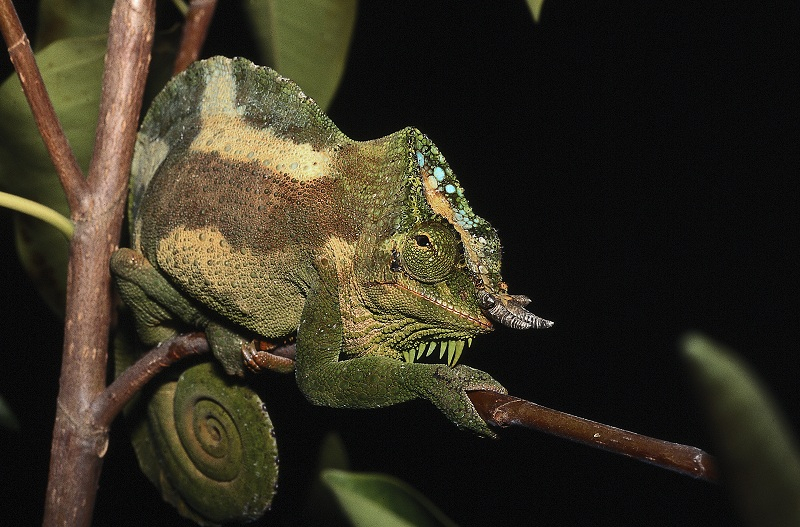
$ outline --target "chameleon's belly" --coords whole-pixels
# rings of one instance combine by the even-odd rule
[[[252,161],[235,163],[214,153],[195,153],[180,160],[168,158],[151,181],[140,205],[140,214],[150,220],[141,225],[139,239],[133,241],[151,262],[174,281],[179,288],[216,313],[265,337],[282,336],[297,330],[305,297],[318,278],[313,263],[314,253],[323,247],[328,237],[343,226],[334,222],[338,212],[339,192],[332,178],[317,178],[312,181],[297,181],[288,174],[272,170]]]

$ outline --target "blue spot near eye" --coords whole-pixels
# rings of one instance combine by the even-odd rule
[[[451,194],[455,192],[455,187],[451,184],[447,184],[445,187],[445,192],[449,194]]]
[[[424,165],[425,161],[423,154],[421,152],[417,151],[416,154],[417,160],[419,167],[422,167]]]
[[[442,182],[445,177],[445,173],[443,169],[438,166],[434,168],[433,174],[437,181]]]

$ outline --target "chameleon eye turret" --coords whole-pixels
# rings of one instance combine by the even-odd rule
[[[421,225],[407,235],[399,253],[400,260],[404,270],[420,282],[432,283],[439,282],[447,278],[454,270],[459,254],[457,239],[453,236],[452,229],[448,229],[441,225],[432,223]]]

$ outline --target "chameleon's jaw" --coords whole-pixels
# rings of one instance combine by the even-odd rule
[[[388,284],[418,298],[427,303],[443,311],[448,313],[455,318],[466,323],[471,329],[475,329],[481,332],[492,331],[492,324],[488,319],[481,315],[480,311],[475,310],[475,313],[470,313],[466,310],[451,303],[440,299],[433,295],[427,293],[412,282],[403,283],[398,281],[397,281]]]
[[[525,329],[534,328],[539,329],[552,327],[554,323],[527,311],[524,307],[530,303],[530,299],[523,295],[512,295],[504,294],[494,295],[482,290],[477,297],[482,308],[488,317],[506,326],[516,329]],[[430,356],[439,346],[439,358],[443,359],[447,352],[447,364],[454,367],[461,356],[465,346],[470,347],[473,339],[470,337],[464,340],[436,340],[420,342],[416,349],[406,350],[402,352],[405,362],[412,363],[424,357]]]
[[[439,346],[439,358],[443,360],[446,352],[447,356],[447,364],[454,367],[460,358],[465,347],[471,347],[472,341],[472,336],[464,340],[435,340],[427,342],[420,342],[416,350],[413,349],[402,352],[405,362],[412,363],[424,357],[430,356]]]
[[[485,313],[493,320],[508,327],[515,329],[527,329],[532,328],[539,329],[552,327],[554,323],[538,316],[526,310],[525,306],[530,303],[530,299],[523,295],[493,294],[483,290],[478,292],[478,301]]]
[[[458,320],[459,329],[447,335],[431,336],[419,341],[415,340],[413,344],[401,352],[405,362],[412,363],[430,355],[439,347],[439,359],[443,360],[446,354],[446,363],[452,367],[456,365],[466,347],[471,347],[473,337],[468,335],[474,335],[491,331],[492,327],[490,320],[477,309],[473,314],[451,303],[427,294],[423,290],[413,287],[413,283],[405,284],[395,282],[395,286],[427,302],[438,310],[449,313],[453,317],[453,321]]]
[[[431,357],[438,348],[440,361],[452,366],[456,365],[465,349],[470,347],[474,336],[492,331],[493,327],[491,321],[476,302],[476,298],[469,299],[461,295],[448,295],[449,291],[442,288],[437,291],[411,280],[395,275],[391,281],[370,282],[362,284],[365,299],[369,299],[368,307],[373,313],[393,310],[405,320],[403,326],[408,329],[399,331],[402,336],[389,345],[406,363],[413,363]]]

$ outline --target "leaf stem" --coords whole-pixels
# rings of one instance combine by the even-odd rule
[[[51,225],[63,233],[68,240],[72,237],[74,230],[74,226],[71,220],[51,208],[31,200],[12,194],[0,191],[0,207],[5,207],[31,216],[39,219]]]

